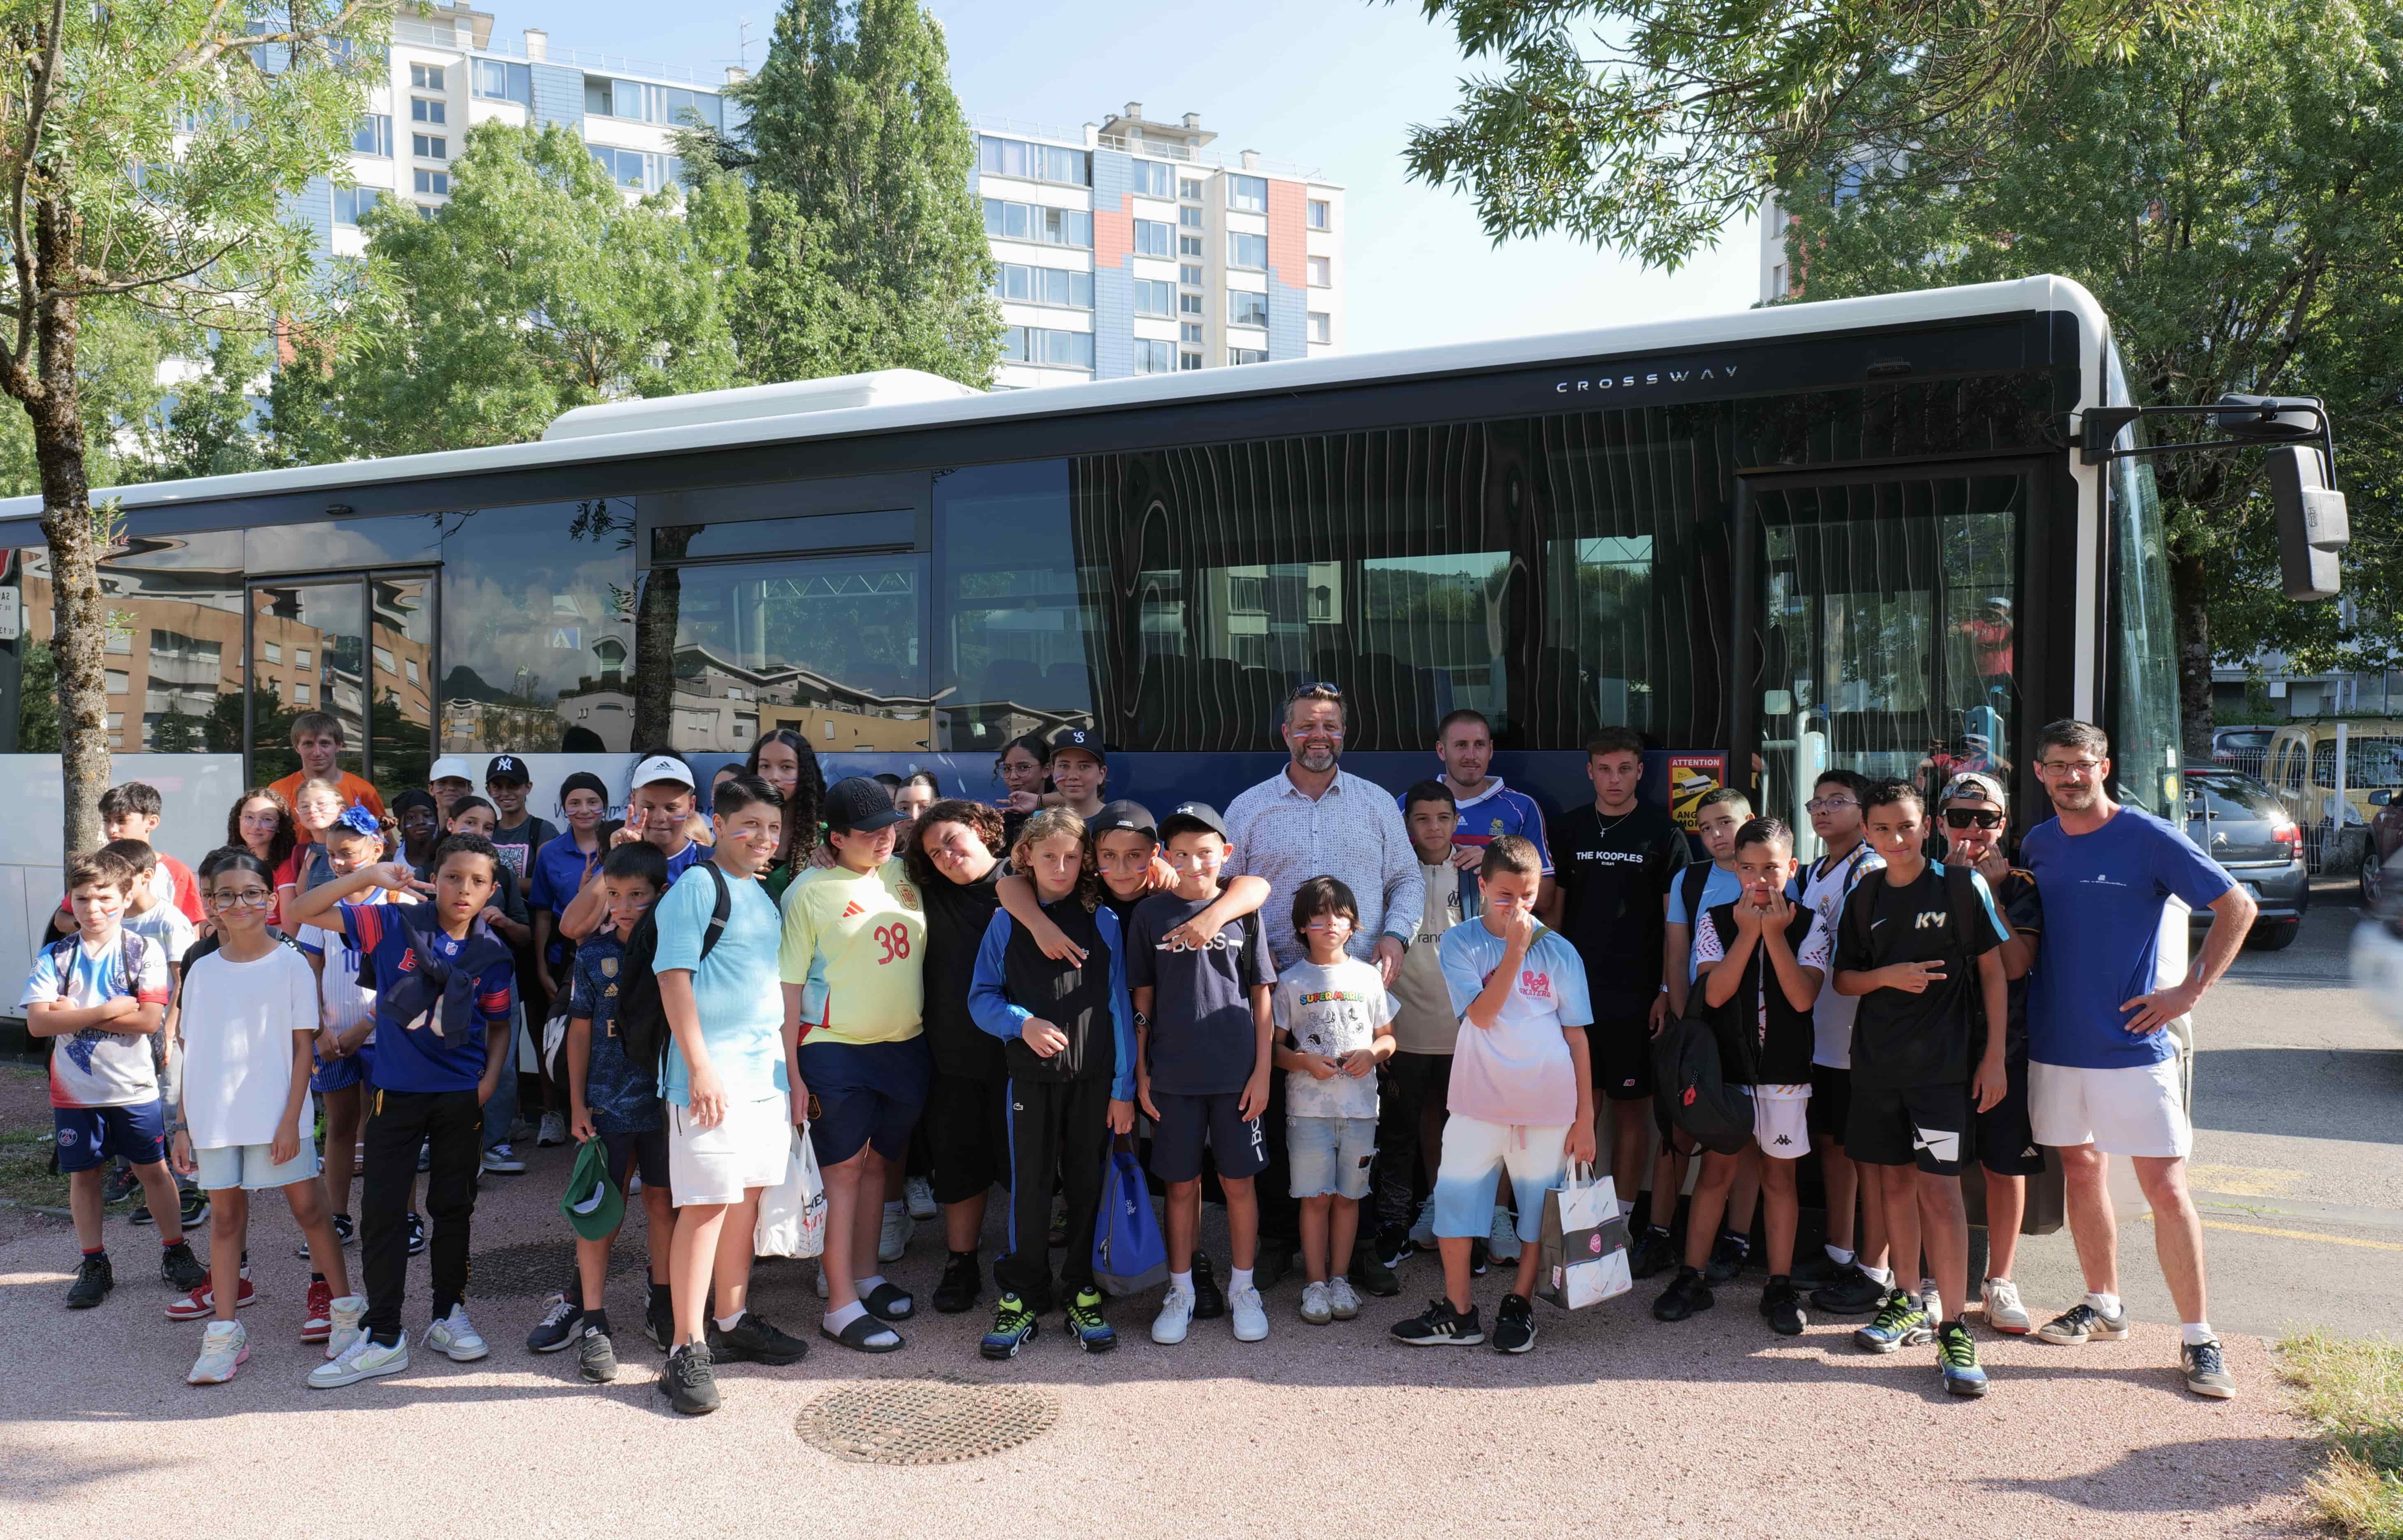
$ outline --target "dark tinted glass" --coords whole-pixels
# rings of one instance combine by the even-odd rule
[[[2254,782],[2214,777],[2189,776],[2188,816],[2200,816],[2206,811],[2211,818],[2229,818],[2251,821],[2271,821],[2285,817],[2282,807],[2265,787]]]
[[[472,510],[452,515],[443,547],[441,746],[444,753],[549,753],[576,748],[622,752],[632,748],[631,665],[633,652],[634,508],[631,499],[594,498],[574,502]],[[567,735],[579,727],[600,737],[597,745],[580,735],[573,745]]]
[[[858,512],[696,525],[660,526],[651,531],[653,560],[700,559],[764,552],[849,549],[910,546],[915,538],[915,514],[909,509]]]

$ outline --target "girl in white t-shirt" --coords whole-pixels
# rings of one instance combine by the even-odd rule
[[[228,1381],[250,1354],[246,1333],[236,1318],[250,1191],[279,1186],[311,1245],[313,1272],[301,1334],[303,1341],[326,1341],[335,1353],[357,1336],[366,1300],[350,1293],[341,1251],[329,1220],[313,1149],[301,1128],[318,1016],[315,982],[305,961],[267,928],[277,900],[272,873],[265,862],[244,852],[227,852],[215,861],[202,894],[220,939],[218,949],[195,960],[185,978],[178,1026],[184,1053],[182,1111],[171,1158],[177,1172],[197,1174],[211,1199],[212,1280],[193,1293],[214,1314],[187,1382],[203,1384]]]

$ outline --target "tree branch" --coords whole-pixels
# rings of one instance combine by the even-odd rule
[[[228,7],[229,0],[216,0],[201,36],[174,56],[152,84],[212,63],[232,51],[249,57],[262,47],[321,42],[356,18],[371,11],[391,11],[396,0],[347,0],[340,11],[321,25],[293,28],[279,33],[252,35],[211,34],[215,24]]]
[[[21,306],[15,347],[10,351],[12,367],[32,350],[39,275],[25,220],[25,195],[37,155],[42,129],[55,87],[57,71],[62,58],[65,0],[53,0],[48,42],[41,65],[37,69],[27,117],[25,137],[12,181],[10,229]]]

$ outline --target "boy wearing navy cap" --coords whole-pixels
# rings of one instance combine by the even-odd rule
[[[1049,770],[1053,786],[1063,804],[1078,813],[1090,829],[1103,811],[1103,791],[1107,780],[1106,749],[1100,733],[1093,728],[1071,728],[1060,731],[1051,738]]]

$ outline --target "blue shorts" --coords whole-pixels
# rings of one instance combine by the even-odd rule
[[[1267,1149],[1260,1120],[1240,1117],[1241,1091],[1183,1095],[1153,1090],[1150,1098],[1161,1116],[1154,1121],[1150,1170],[1165,1183],[1198,1181],[1202,1174],[1202,1153],[1205,1140],[1215,1157],[1220,1180],[1245,1179],[1257,1175],[1267,1166]]]
[[[113,1157],[121,1157],[135,1167],[160,1162],[166,1158],[163,1102],[154,1098],[149,1103],[93,1107],[53,1107],[59,1169],[65,1174],[97,1168]]]
[[[1371,1117],[1297,1117],[1287,1116],[1289,1196],[1299,1199],[1331,1195],[1355,1200],[1367,1196],[1376,1151],[1377,1119]]]
[[[809,1092],[810,1136],[820,1166],[839,1164],[870,1146],[885,1160],[904,1158],[932,1083],[932,1061],[924,1034],[905,1041],[865,1044],[804,1041],[799,1052],[799,1068]]]
[[[623,1192],[629,1174],[638,1174],[646,1188],[656,1187],[663,1192],[670,1190],[668,1142],[664,1125],[645,1131],[623,1132],[596,1131],[604,1146],[605,1165],[610,1178]]]
[[[356,1053],[329,1061],[313,1053],[313,1069],[310,1084],[312,1090],[322,1093],[345,1089],[363,1085],[365,1078],[363,1061]]]

